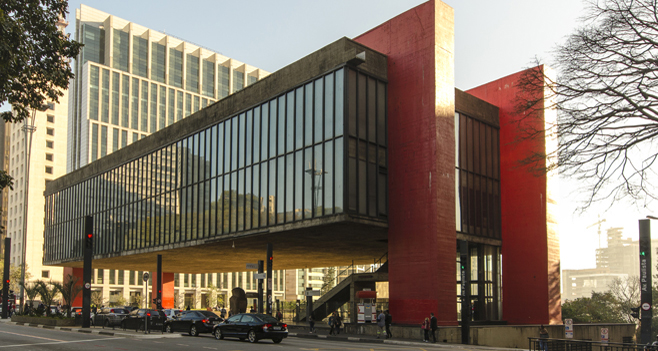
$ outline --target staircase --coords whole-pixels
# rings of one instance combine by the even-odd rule
[[[380,265],[375,271],[359,273],[353,273],[344,279],[317,300],[313,302],[313,316],[316,321],[321,321],[346,303],[351,302],[353,297],[353,287],[355,282],[371,282],[388,281],[388,266],[387,253],[378,260],[375,260],[375,266]],[[300,318],[300,322],[307,322],[306,311],[301,311]],[[342,272],[343,273],[354,268],[354,264]],[[329,284],[327,282],[322,290]],[[343,275],[339,273],[338,276]]]

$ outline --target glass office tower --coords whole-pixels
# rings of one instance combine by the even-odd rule
[[[265,77],[268,73],[180,39],[141,26],[86,6],[76,10],[76,40],[85,45],[74,66],[75,78],[71,83],[67,156],[67,173],[77,169],[173,123]]]

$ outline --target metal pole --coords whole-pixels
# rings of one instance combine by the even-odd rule
[[[156,309],[161,311],[162,307],[162,255],[158,254],[157,257],[157,270],[156,274],[157,274],[156,286],[157,290],[156,301]]]
[[[24,185],[23,224],[21,272],[20,291],[20,307],[21,312],[24,305],[24,291],[26,264],[27,228],[28,224],[27,213],[28,215],[28,204],[30,164],[31,154],[32,138],[33,134],[36,129],[35,124],[35,120],[37,109],[32,109],[32,116],[26,119],[22,128],[25,134],[25,176]],[[29,143],[28,140],[28,132],[29,134]]]
[[[650,219],[640,219],[639,224],[640,252],[640,264],[641,312],[641,343],[644,344],[651,342],[652,306],[652,280],[651,273],[652,269],[651,256],[651,252]]]
[[[267,276],[266,299],[266,314],[272,315],[272,281],[273,259],[273,246],[270,242],[267,245]]]
[[[461,286],[461,320],[462,344],[469,344],[470,324],[470,284],[468,250],[468,242],[464,240],[460,240],[459,243],[460,254]]]
[[[257,301],[258,309],[258,313],[264,313],[263,302],[263,279],[258,279],[257,282],[257,289],[258,297]],[[261,274],[264,272],[264,261],[259,259],[258,264],[258,273]]]
[[[1,319],[7,319],[9,315],[8,310],[9,306],[8,302],[10,289],[8,281],[10,280],[10,256],[11,238],[5,238],[4,246],[5,250],[4,255],[3,280],[2,303],[2,312]]]
[[[90,328],[90,320],[91,288],[92,269],[93,247],[94,236],[93,231],[93,220],[92,216],[86,216],[84,223],[84,237],[83,274],[82,309],[82,328]]]

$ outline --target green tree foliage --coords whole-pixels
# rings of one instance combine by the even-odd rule
[[[100,291],[92,291],[91,296],[91,301],[90,301],[92,306],[95,306],[99,308],[102,306],[103,306],[103,301],[102,292]]]
[[[547,74],[542,66],[528,70],[515,84],[520,91],[517,102],[517,115],[520,119],[519,130],[526,132],[523,139],[533,138],[542,139],[548,135],[557,136],[559,143],[556,153],[531,155],[525,160],[539,170],[559,168],[561,175],[582,180],[581,187],[590,196],[585,208],[594,201],[606,200],[612,202],[627,197],[648,201],[658,196],[654,176],[658,152],[654,145],[658,130],[658,67],[656,63],[658,49],[656,17],[658,4],[655,0],[600,0],[586,2],[586,12],[581,26],[556,48],[554,60],[550,64],[556,75]],[[521,122],[539,115],[544,111],[557,111],[557,123],[537,128]]]
[[[10,290],[13,290],[15,294],[19,294],[19,290],[21,285],[21,273],[22,271],[20,266],[11,264],[10,267]],[[25,280],[28,281],[33,276],[29,272],[29,267],[26,263],[26,269]],[[4,259],[0,259],[0,270],[4,271]]]
[[[58,19],[68,12],[68,0],[2,0],[0,6],[0,106],[8,103],[12,105],[14,113],[3,111],[0,115],[6,122],[20,122],[29,116],[30,110],[41,110],[47,102],[58,102],[59,97],[63,95],[62,89],[66,89],[73,75],[69,61],[78,55],[81,45],[60,31],[57,26]],[[12,185],[11,177],[4,171],[0,171],[0,189]]]
[[[32,310],[33,304],[34,299],[39,295],[39,292],[38,287],[36,283],[29,283],[29,282],[24,284],[20,283],[21,286],[23,286],[25,295],[27,298],[27,303],[29,307],[27,310],[24,310],[24,314],[28,313]]]
[[[624,317],[617,307],[619,302],[610,291],[603,293],[592,292],[591,298],[584,297],[576,299],[572,301],[568,300],[562,305],[562,315],[563,319],[573,319],[573,323],[625,323]]]
[[[66,308],[66,316],[70,318],[70,313],[73,302],[82,289],[82,286],[76,286],[77,281],[78,283],[79,278],[71,275],[72,274],[67,274],[65,278],[63,283],[55,282],[51,282],[60,292],[64,301],[64,305]]]
[[[52,282],[46,282],[38,279],[35,283],[43,304],[45,307],[46,316],[50,316],[50,307],[53,303],[59,293],[59,289],[57,285]]]

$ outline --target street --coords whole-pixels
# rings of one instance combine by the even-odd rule
[[[0,323],[0,349],[15,350],[86,350],[95,349],[116,350],[151,350],[155,351],[176,350],[226,350],[234,351],[279,350],[422,350],[436,349],[440,346],[431,344],[421,345],[400,345],[360,342],[349,342],[327,339],[316,339],[289,337],[279,344],[275,344],[268,340],[263,340],[253,344],[235,339],[217,340],[209,334],[203,334],[198,337],[192,337],[185,335],[174,334],[132,335],[111,336],[13,325],[9,323]],[[463,350],[465,348],[455,345]],[[446,348],[445,343],[441,347]]]

